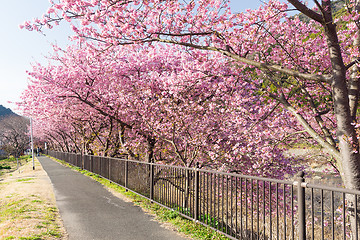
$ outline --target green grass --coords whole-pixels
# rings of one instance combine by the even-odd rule
[[[5,159],[1,159],[0,162],[0,176],[7,172],[11,172],[16,171],[18,162],[19,164],[21,166],[25,164],[29,161],[30,161],[31,157],[30,155],[27,155],[19,157],[18,161],[17,160],[16,158],[12,157]]]
[[[30,205],[26,203],[28,199],[21,199],[16,201],[11,201],[10,203],[6,204],[0,208],[0,217],[3,218],[16,218],[25,217],[24,213],[34,211],[36,210]]]
[[[62,239],[62,234],[60,228],[56,220],[57,218],[57,208],[51,205],[37,196],[33,195],[26,197],[21,197],[16,194],[11,195],[7,196],[3,199],[6,199],[5,204],[0,205],[0,221],[13,221],[25,219],[34,219],[42,221],[33,228],[37,229],[41,229],[37,233],[29,236],[16,237],[10,236],[4,239],[22,239],[26,240],[41,239]],[[22,226],[14,226],[15,231],[22,229]],[[30,180],[28,179],[22,179],[25,180]]]
[[[42,238],[37,236],[33,236],[29,237],[20,237],[19,240],[42,240]]]
[[[230,239],[210,228],[194,222],[183,217],[176,211],[167,209],[156,204],[147,199],[136,194],[130,191],[126,191],[126,189],[112,182],[86,170],[82,170],[81,168],[73,166],[69,164],[64,161],[56,159],[52,157],[51,158],[68,167],[94,179],[103,185],[118,192],[127,197],[131,199],[134,204],[139,206],[144,209],[153,214],[156,215],[156,219],[161,222],[166,222],[172,224],[176,228],[178,232],[184,233],[186,235],[196,239],[203,240],[223,240]]]
[[[23,179],[19,179],[15,181],[17,182],[26,182],[34,179],[32,178],[25,178]]]

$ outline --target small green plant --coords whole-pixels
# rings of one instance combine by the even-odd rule
[[[191,216],[191,213],[189,208],[186,208],[178,206],[178,207],[175,208],[177,211],[183,213],[184,215]]]
[[[40,229],[45,228],[45,226],[41,224],[37,225],[36,224],[36,228]]]
[[[34,179],[32,178],[25,178],[23,179],[18,179],[17,182],[26,182]]]
[[[178,212],[174,211],[165,211],[163,214],[163,216],[164,220],[168,220],[178,218],[176,217],[180,216]]]
[[[42,240],[42,238],[37,236],[33,236],[29,237],[20,237],[19,240]]]
[[[47,231],[46,234],[46,235],[59,238],[62,236],[61,233],[60,234],[57,230],[51,229]]]
[[[200,221],[205,223],[217,229],[218,229],[219,225],[220,225],[217,219],[209,215],[208,215],[204,214],[206,215],[201,215],[199,218]]]
[[[10,169],[12,168],[8,165],[0,165],[0,169]]]

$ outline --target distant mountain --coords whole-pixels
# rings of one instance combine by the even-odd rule
[[[0,105],[0,118],[5,116],[16,115],[13,111],[12,113],[12,110],[4,107],[5,106]]]

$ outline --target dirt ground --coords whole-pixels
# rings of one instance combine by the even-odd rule
[[[32,160],[14,172],[8,172],[0,177],[0,240],[13,239],[68,239],[57,208],[52,185],[50,180],[46,173],[42,168],[39,162],[35,158],[35,170],[32,169],[33,165]]]

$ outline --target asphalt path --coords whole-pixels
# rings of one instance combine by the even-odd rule
[[[89,240],[116,240],[166,240],[176,240],[185,239],[175,232],[169,229],[164,228],[149,215],[142,211],[142,209],[130,202],[126,202],[118,198],[104,188],[101,184],[90,178],[68,168],[44,156],[37,157],[47,173],[53,185],[57,204],[62,219],[70,240],[80,240],[84,239]]]

